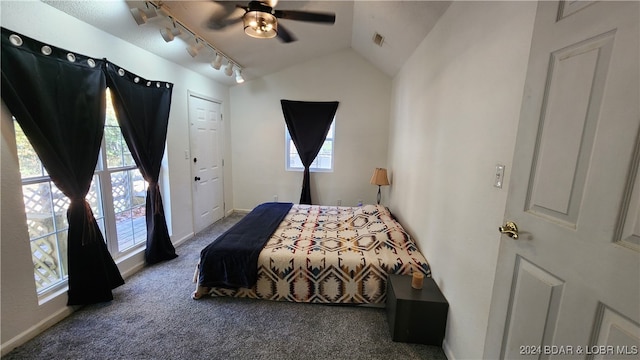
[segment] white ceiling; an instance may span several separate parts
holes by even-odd
[[[225,8],[234,9],[229,3],[246,5],[249,1],[202,1],[163,1],[170,14],[242,67],[244,78],[248,80],[260,77],[306,61],[350,47],[389,76],[394,76],[417,46],[421,42],[450,4],[450,1],[294,1],[279,0],[275,8],[279,10],[300,10],[336,13],[335,25],[318,24],[282,19],[278,22],[297,37],[297,42],[284,43],[276,39],[255,39],[244,34],[241,23],[230,25],[221,30],[211,30],[204,25],[211,17],[225,12]],[[160,16],[149,20],[146,24],[138,26],[132,16],[130,9],[136,7],[145,8],[144,1],[105,0],[101,1],[57,1],[43,0],[48,4],[83,21],[159,56],[186,67],[224,84],[235,84],[234,78],[212,68],[210,64],[215,55],[211,50],[203,50],[193,59],[185,49],[191,39],[185,34],[168,43],[161,38],[159,30],[172,24],[168,18]],[[374,44],[373,37],[376,32],[385,37],[382,47]],[[237,8],[230,17],[240,17],[245,11]]]

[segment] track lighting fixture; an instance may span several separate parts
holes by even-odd
[[[225,70],[224,71],[227,76],[232,76],[233,72],[233,70],[234,64],[231,62],[229,62],[225,68]]]
[[[221,53],[216,53],[216,56],[214,61],[212,61],[211,65],[214,69],[218,70],[220,69],[222,64],[223,58],[220,54]]]
[[[190,45],[187,49],[187,51],[189,54],[191,56],[195,58],[198,54],[201,48],[202,49],[204,46],[196,37],[195,44]]]
[[[138,25],[140,25],[145,24],[147,19],[145,14],[138,8],[132,8],[130,10],[134,19]]]
[[[244,82],[245,81],[241,73],[241,69],[237,68],[236,70],[235,68],[235,78],[237,83],[239,84]]]
[[[158,16],[155,7],[148,8],[150,7],[147,3],[145,9],[135,8],[130,9],[131,13],[135,20],[138,25],[142,25],[146,23],[148,19]]]
[[[138,25],[142,25],[146,23],[148,19],[155,17],[166,18],[172,22],[173,27],[169,26],[165,26],[159,30],[162,37],[165,42],[172,42],[176,37],[186,33],[186,39],[191,38],[193,42],[186,49],[190,56],[195,58],[199,54],[201,49],[208,48],[215,54],[215,58],[211,63],[211,67],[217,70],[220,70],[224,61],[228,62],[223,72],[228,76],[232,76],[235,69],[235,78],[237,83],[241,83],[245,81],[241,73],[242,67],[236,62],[208,42],[173,16],[165,5],[160,1],[145,1],[146,8],[140,8],[138,7],[130,9],[132,16]],[[260,24],[264,26],[260,31],[266,31],[269,25]]]
[[[166,27],[160,30],[161,35],[163,38],[165,42],[170,42],[174,40],[175,36],[178,36],[182,34],[182,32],[176,25],[174,21],[173,28]]]

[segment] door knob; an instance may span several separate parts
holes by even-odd
[[[198,181],[202,179],[201,178],[197,176],[194,178],[194,181]]]
[[[518,230],[517,225],[513,222],[509,221],[508,220],[504,226],[500,226],[499,229],[500,233],[505,234],[514,239],[518,239]]]

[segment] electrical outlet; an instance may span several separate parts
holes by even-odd
[[[273,201],[276,202],[278,202],[278,195],[274,195],[273,197]]]
[[[338,199],[337,202],[337,206],[341,206],[342,204],[342,203],[341,199]]]

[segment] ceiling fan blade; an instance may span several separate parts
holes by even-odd
[[[230,25],[232,25],[240,21],[241,21],[241,17],[237,18],[232,18],[232,16],[236,10],[240,5],[232,2],[224,1],[212,1],[219,6],[218,10],[214,12],[204,24],[204,26],[210,29],[215,30],[220,30]]]
[[[282,10],[274,10],[274,16],[282,19],[312,22],[330,24],[335,24],[335,13],[306,12],[308,11]]]
[[[220,30],[226,27],[237,23],[243,20],[241,19],[243,18],[229,19],[220,19],[210,18],[205,24],[205,26],[209,29],[216,30]]]
[[[290,43],[296,41],[297,39],[293,34],[279,23],[278,26],[277,36],[279,40],[285,43]]]

